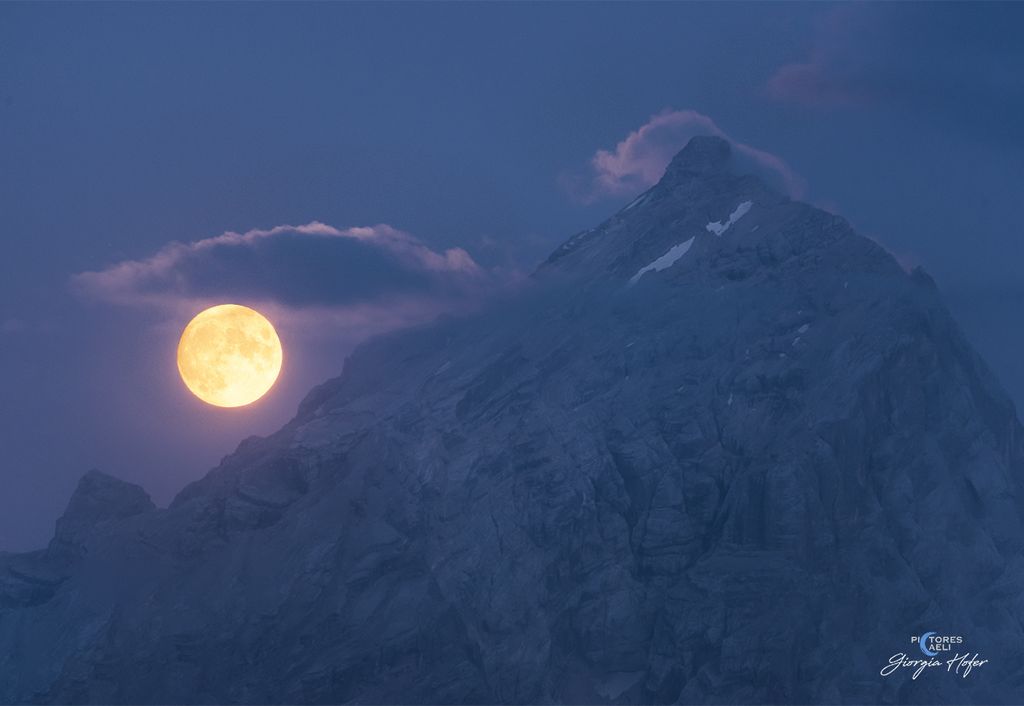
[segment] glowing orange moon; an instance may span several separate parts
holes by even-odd
[[[237,407],[247,405],[259,399],[269,391],[280,373],[283,357],[281,342],[272,324],[263,315],[248,307],[232,304],[225,304],[209,308],[196,315],[185,328],[181,336],[177,351],[178,370],[187,388],[201,400],[218,407]]]

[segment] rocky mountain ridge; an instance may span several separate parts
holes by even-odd
[[[777,194],[754,175],[736,173],[727,141],[695,137],[669,166],[663,179],[600,226],[572,237],[539,267],[527,289],[476,314],[371,340],[349,357],[341,376],[312,390],[289,425],[267,438],[252,438],[164,509],[154,508],[140,489],[96,473],[85,477],[46,551],[0,556],[0,702],[126,703],[373,703],[1016,702],[1024,691],[1023,446],[1014,407],[952,321],[928,275],[905,273],[889,254],[838,217]],[[963,678],[949,673],[879,675],[887,660],[928,629],[957,635],[991,662]]]

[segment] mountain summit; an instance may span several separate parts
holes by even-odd
[[[672,159],[666,171],[664,180],[675,180],[680,174],[703,174],[723,170],[728,167],[732,153],[731,145],[727,140],[716,136],[696,136]]]
[[[856,234],[842,218],[786,198],[732,164],[728,142],[697,137],[672,161],[663,180],[594,229],[574,235],[540,266],[526,291],[475,315],[370,340],[349,357],[340,376],[312,390],[291,422],[269,438],[251,439],[165,509],[151,509],[142,491],[94,477],[113,511],[68,511],[87,522],[61,524],[59,548],[0,557],[0,701],[54,703],[483,703],[1018,702],[1024,682],[1023,436],[1012,404],[958,330],[927,276],[910,276],[877,244]],[[929,632],[987,662],[965,675],[945,668],[881,674],[894,654],[925,659],[914,639]]]

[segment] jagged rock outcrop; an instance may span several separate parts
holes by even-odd
[[[312,390],[293,421],[271,437],[248,440],[209,475],[186,488],[167,509],[153,510],[136,491],[115,490],[114,512],[69,511],[57,534],[62,547],[84,532],[86,552],[0,556],[0,702],[369,703],[1018,702],[1024,690],[1023,446],[1014,407],[960,333],[926,274],[907,275],[880,246],[855,234],[843,219],[778,195],[754,176],[734,173],[727,142],[697,137],[671,163],[662,181],[599,227],[574,236],[543,264],[525,290],[474,315],[372,340],[352,355],[341,376]],[[958,636],[990,662],[964,678],[945,672],[880,676],[884,663],[927,629]]]
[[[96,470],[91,470],[83,476],[73,494],[65,512],[57,521],[55,535],[49,549],[55,553],[65,550],[77,553],[84,551],[88,540],[107,523],[126,519],[153,510],[155,506],[148,495],[140,486],[128,483]]]

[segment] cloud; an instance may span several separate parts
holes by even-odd
[[[1015,4],[918,6],[898,3],[889,5],[849,4],[835,7],[821,14],[805,57],[777,68],[764,84],[767,95],[779,101],[819,109],[894,108],[927,115],[929,121],[944,120],[974,132],[1017,134],[1024,112],[1024,47],[1019,40],[1019,28],[1024,20],[1024,7]]]
[[[817,106],[841,106],[861,104],[868,101],[868,96],[852,90],[851,86],[830,73],[825,55],[816,51],[809,61],[801,63],[794,63],[783,66],[767,82],[767,90],[770,96],[776,99]]]
[[[240,233],[231,232],[192,242],[173,242],[146,259],[122,261],[99,271],[82,272],[72,277],[72,288],[83,296],[122,306],[152,307],[176,314],[227,301],[249,303],[280,314],[294,323],[315,319],[383,331],[463,307],[479,298],[487,284],[488,276],[461,247],[436,252],[411,235],[387,225],[341,229],[319,222],[296,226],[286,225]]]
[[[858,47],[868,45],[867,37],[878,37],[865,24],[865,16],[856,7],[836,7],[819,18],[807,59],[780,66],[768,80],[765,87],[768,95],[776,100],[817,107],[836,107],[868,104],[876,98],[876,90],[865,77]]]
[[[730,140],[738,157],[778,180],[786,191],[795,198],[801,198],[806,190],[806,182],[778,156],[737,141],[725,133],[709,116],[691,109],[679,110],[666,109],[650,118],[645,124],[630,133],[611,150],[600,149],[592,157],[585,175],[563,175],[561,183],[575,198],[588,203],[607,197],[617,197],[634,194],[654,184],[660,179],[673,156],[693,137],[699,135],[715,135]]]

